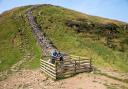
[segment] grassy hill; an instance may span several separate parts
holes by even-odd
[[[104,67],[111,67],[115,69],[123,71],[128,72],[128,67],[127,69],[128,61],[128,25],[127,23],[109,19],[103,18],[100,17],[87,15],[82,13],[71,10],[57,6],[47,5],[42,5],[35,9],[33,10],[33,14],[35,17],[37,22],[40,26],[42,30],[58,49],[66,53],[77,55],[86,56],[91,57],[93,60],[93,64],[95,64],[95,66]],[[25,11],[32,6],[27,6],[25,7],[21,7],[8,11],[4,13],[0,16],[0,58],[1,63],[0,66],[0,71],[6,70],[7,69],[14,64],[20,60],[22,60],[24,55],[26,55],[26,53],[30,53],[31,55],[30,61],[26,62],[23,66],[23,67],[28,68],[32,68],[39,67],[39,59],[41,56],[41,50],[35,39],[32,34],[31,29],[27,20],[27,15],[26,17]]]
[[[41,53],[40,49],[35,40],[33,34],[32,36],[31,27],[30,29],[28,22],[27,24],[27,19],[25,17],[25,13],[26,9],[30,6],[26,6],[26,7],[15,8],[15,9],[5,12],[1,15],[0,16],[0,71],[6,70],[8,69],[14,64],[19,61],[23,59],[23,58],[28,52],[32,56],[31,59],[38,60],[40,57]],[[34,66],[38,66],[39,62],[39,61],[37,61],[33,63]],[[38,62],[38,64],[36,63]]]

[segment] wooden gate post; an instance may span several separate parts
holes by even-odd
[[[92,58],[90,58],[90,70],[92,67]]]
[[[80,68],[80,56],[79,58],[79,70]]]
[[[75,61],[75,75],[76,73],[76,59]]]

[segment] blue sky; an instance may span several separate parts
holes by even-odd
[[[0,13],[2,13],[2,12],[18,6],[22,6],[32,4],[50,4],[57,5],[72,9],[78,11],[92,15],[104,17],[114,19],[123,21],[128,22],[128,0],[0,0]]]

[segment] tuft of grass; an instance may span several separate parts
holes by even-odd
[[[126,83],[128,83],[128,79],[123,79],[109,75],[105,73],[96,73],[94,74],[99,74],[107,77],[112,79],[120,81]]]
[[[111,85],[107,86],[107,89],[119,89],[117,87],[113,86],[109,86]]]

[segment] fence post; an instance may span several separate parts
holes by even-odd
[[[41,71],[42,64],[41,60],[43,59],[41,57],[40,62],[40,69]]]
[[[92,58],[90,58],[90,70],[92,67]]]
[[[58,78],[57,69],[57,62],[55,62],[55,66],[56,76],[55,80],[56,79]]]
[[[76,59],[75,61],[75,75],[76,73]]]
[[[80,56],[79,58],[79,69],[80,67]]]

